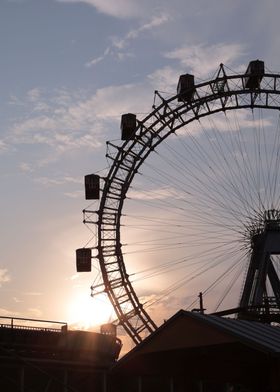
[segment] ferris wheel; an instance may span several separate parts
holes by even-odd
[[[213,79],[196,83],[194,75],[180,75],[176,94],[172,95],[156,91],[151,112],[142,119],[130,112],[121,117],[121,141],[107,143],[107,158],[111,166],[104,177],[94,174],[85,176],[86,199],[97,199],[98,207],[84,209],[84,223],[96,227],[97,240],[93,247],[77,249],[77,271],[90,271],[93,257],[98,261],[103,282],[92,285],[93,294],[100,286],[107,293],[120,324],[136,344],[157,328],[156,312],[163,317],[169,317],[176,307],[197,308],[198,292],[208,311],[213,312],[223,308],[259,306],[273,298],[280,310],[280,293],[278,256],[280,249],[280,201],[280,75],[265,70],[263,61],[250,61],[247,71],[240,74],[234,73],[221,64]]]

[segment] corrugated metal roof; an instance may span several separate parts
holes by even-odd
[[[211,315],[205,315],[198,313],[184,311],[186,316],[195,318],[209,324],[234,336],[244,343],[259,349],[262,351],[280,354],[280,327],[254,321],[240,320]]]
[[[240,320],[231,318],[226,318],[218,316],[203,314],[196,312],[191,312],[183,310],[180,310],[163,324],[154,332],[150,335],[142,342],[134,348],[118,361],[114,367],[116,370],[120,367],[135,355],[141,353],[141,348],[149,344],[150,341],[153,340],[154,336],[160,333],[178,318],[193,318],[203,323],[211,326],[231,335],[236,338],[236,340],[243,344],[268,354],[272,354],[277,356],[280,355],[280,327],[253,321]]]

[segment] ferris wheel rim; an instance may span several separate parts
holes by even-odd
[[[107,175],[104,180],[104,186],[100,202],[100,207],[98,213],[98,243],[97,247],[99,260],[106,291],[114,307],[120,323],[137,344],[142,340],[140,333],[146,330],[149,334],[157,327],[140,302],[127,273],[122,251],[120,236],[122,211],[127,192],[136,173],[150,153],[164,140],[172,133],[194,121],[206,116],[210,116],[216,113],[233,110],[261,108],[276,110],[280,110],[280,75],[276,74],[264,73],[262,84],[266,88],[251,89],[245,88],[245,82],[246,74],[225,76],[207,81],[196,85],[197,97],[189,104],[185,102],[177,104],[178,94],[166,100],[159,95],[160,103],[142,121],[138,121],[135,137],[133,141],[126,141],[120,146],[110,145],[116,148],[116,152],[113,158],[111,166]],[[121,287],[117,285],[122,285],[122,297],[126,295],[132,306],[128,310],[124,310],[115,291]],[[225,82],[227,89],[223,91],[214,91],[216,80]],[[139,328],[135,328],[131,320],[135,316],[139,317],[141,321]],[[201,96],[200,89],[206,89],[211,93]],[[231,89],[229,83],[234,83],[239,88]],[[262,96],[263,103],[259,102],[256,98]],[[112,270],[111,265],[117,266],[117,270]],[[208,106],[215,102],[213,109]],[[154,117],[154,123],[149,123]],[[172,105],[176,102],[173,110]],[[109,243],[109,252],[107,243]]]

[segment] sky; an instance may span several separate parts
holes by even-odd
[[[280,6],[277,0],[238,0],[234,1],[206,0],[67,0],[1,0],[0,5],[0,101],[1,219],[0,290],[1,296],[0,315],[65,321],[85,327],[90,324],[104,322],[109,316],[97,306],[88,317],[90,305],[80,305],[88,302],[93,276],[75,273],[75,249],[84,246],[92,235],[82,223],[82,211],[88,203],[84,200],[83,175],[91,173],[106,172],[106,141],[120,138],[120,115],[129,112],[143,114],[151,112],[154,90],[163,90],[171,94],[175,92],[178,76],[183,73],[194,73],[198,80],[211,79],[221,62],[236,71],[245,70],[249,60],[263,59],[270,70],[280,70],[278,18]]]

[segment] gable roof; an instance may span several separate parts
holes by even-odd
[[[219,316],[209,315],[204,315],[199,313],[187,312],[183,311],[185,314],[188,313],[188,317],[193,317],[204,323],[206,323],[223,331],[238,339],[242,343],[261,351],[280,354],[280,327],[255,321],[242,320],[229,318],[224,318]]]
[[[191,312],[180,310],[163,324],[154,332],[145,339],[145,340],[135,347],[117,362],[116,367],[145,352],[153,343],[161,335],[182,319],[196,322],[215,330],[226,335],[240,343],[261,352],[268,353],[278,356],[280,353],[280,327],[253,321],[241,320],[229,318],[224,318],[219,316],[203,314],[196,312]]]

